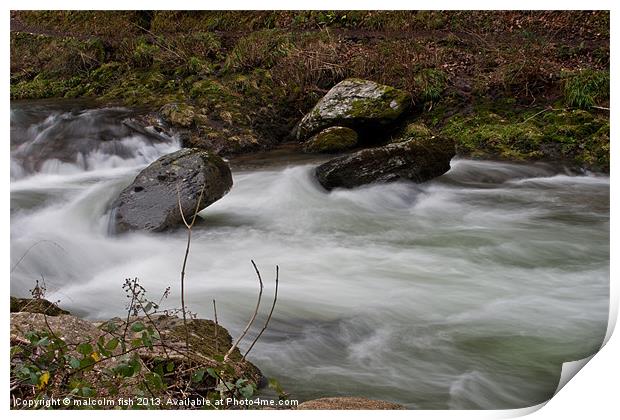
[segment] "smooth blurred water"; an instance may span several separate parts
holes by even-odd
[[[217,299],[219,320],[236,336],[253,311],[258,285],[249,259],[256,260],[267,286],[259,326],[268,312],[275,264],[280,266],[279,301],[269,328],[250,356],[266,375],[276,377],[293,397],[303,400],[323,396],[353,395],[399,402],[411,408],[518,408],[548,400],[557,386],[562,362],[584,357],[599,349],[606,330],[609,296],[609,179],[603,176],[570,174],[552,166],[454,159],[450,173],[425,184],[398,183],[327,192],[313,179],[314,162],[280,154],[276,158],[262,157],[256,166],[245,160],[232,161],[234,186],[228,195],[200,213],[202,220],[194,230],[187,272],[188,306],[201,317],[212,317],[212,299]],[[16,263],[28,248],[39,241],[11,273],[11,294],[26,296],[36,280],[44,276],[50,297],[72,312],[95,320],[121,315],[126,307],[121,285],[126,277],[138,277],[155,300],[169,285],[174,289],[166,304],[178,308],[178,281],[187,233],[182,230],[161,234],[134,233],[116,237],[107,235],[108,205],[149,161],[180,146],[174,139],[159,143],[140,135],[111,139],[123,146],[122,158],[98,147],[71,162],[45,161],[35,171],[22,164],[29,158],[17,152],[40,135],[40,120],[64,114],[44,107],[36,112],[24,105],[34,117],[23,119],[24,109],[12,109],[12,144],[11,223],[12,263]]]

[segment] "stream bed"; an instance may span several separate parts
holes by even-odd
[[[219,321],[235,336],[242,330],[254,308],[258,286],[250,260],[256,261],[265,282],[264,302],[257,325],[262,325],[270,305],[276,263],[280,268],[280,291],[271,324],[249,357],[267,376],[277,378],[291,397],[304,400],[326,396],[360,396],[397,402],[416,409],[519,408],[539,403],[554,395],[563,362],[582,358],[598,350],[606,331],[609,300],[609,177],[595,174],[576,174],[552,165],[453,159],[450,172],[423,185],[404,182],[327,192],[314,180],[313,169],[325,157],[304,155],[286,148],[231,160],[234,184],[229,194],[200,213],[201,220],[194,229],[186,279],[187,304],[199,317],[212,318],[212,298],[217,300]],[[23,102],[11,106],[11,277],[11,294],[27,297],[37,280],[45,279],[48,298],[74,314],[91,319],[106,319],[124,314],[126,302],[121,286],[125,278],[138,277],[154,301],[170,286],[173,290],[163,306],[179,307],[179,275],[187,237],[184,229],[158,234],[134,233],[111,237],[108,233],[109,205],[142,168],[160,156],[181,147],[176,138],[156,139],[124,129],[120,121],[132,112],[119,108],[82,108],[55,103]]]

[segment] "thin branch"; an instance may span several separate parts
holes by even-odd
[[[548,107],[538,112],[521,122],[521,124],[523,124],[541,114],[545,112],[551,111],[555,110],[551,107]]]
[[[66,252],[64,248],[54,241],[45,239],[43,240],[38,241],[29,247],[22,255],[19,259],[13,266],[10,271],[11,274],[26,256],[33,248],[40,244],[45,242],[49,242]]]
[[[142,304],[140,301],[139,305],[145,315],[153,327],[157,332],[159,336],[160,340],[164,341],[163,340],[163,337],[161,333],[161,332],[156,324],[153,320],[148,312]],[[166,358],[170,357],[169,356],[165,346],[163,348]]]
[[[218,319],[217,315],[216,302],[214,298],[213,301],[214,317],[215,327],[214,338],[215,344],[214,349],[215,347],[215,354],[218,354],[218,328],[219,330]]]
[[[190,225],[187,222],[185,218],[181,203],[180,192],[178,185],[177,186],[177,198],[179,210],[182,218],[183,222],[188,229],[190,229]]]
[[[173,54],[178,58],[182,60],[184,59],[184,58],[171,48],[166,45],[163,44],[158,42],[159,40],[157,35],[145,28],[139,25],[134,22],[129,22],[131,23],[135,26],[141,30],[145,31],[153,37],[153,42],[157,45],[167,50]]]
[[[279,281],[279,267],[277,264],[276,266],[275,289],[273,302],[268,316],[264,325],[262,329],[255,338],[243,356],[241,361],[245,360],[247,356],[250,352],[256,343],[267,328],[273,313],[277,300],[278,289]]]
[[[224,362],[228,361],[230,355],[238,345],[247,333],[251,327],[255,320],[259,309],[262,296],[263,288],[263,284],[261,276],[259,271],[254,261],[252,259],[251,262],[258,278],[260,287],[258,297],[257,304],[254,312],[248,323],[245,328],[241,334],[227,352],[224,357]]]
[[[126,320],[125,322],[125,326],[122,338],[122,342],[125,343],[126,336],[129,326],[129,321],[131,314],[132,309],[136,298],[136,294],[135,289],[136,289],[137,277],[135,277],[133,282],[133,286],[131,289],[131,293],[132,295],[130,304],[128,308]],[[129,284],[132,285],[131,280],[129,280]]]
[[[206,185],[205,183],[202,188],[198,199],[196,205],[191,224],[188,224],[183,212],[179,189],[177,184],[177,191],[179,210],[184,223],[188,230],[187,243],[182,266],[180,282],[181,301],[183,321],[185,332],[186,349],[189,354],[189,331],[187,323],[187,312],[185,304],[185,271],[190,248],[192,229],[195,223],[197,215],[199,211]]]

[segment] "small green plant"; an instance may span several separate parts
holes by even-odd
[[[595,106],[602,105],[600,103],[609,99],[610,81],[609,71],[585,70],[579,72],[566,75],[564,79],[564,93],[566,105],[570,107],[585,109]]]
[[[414,80],[419,90],[421,99],[425,102],[430,103],[431,108],[433,103],[439,101],[447,85],[447,76],[443,71],[431,68],[427,68],[422,70],[415,75]]]
[[[134,45],[134,49],[132,53],[131,62],[134,67],[141,68],[147,68],[151,66],[153,62],[155,55],[159,52],[160,48],[156,45],[148,42],[146,38],[142,37],[136,41]]]

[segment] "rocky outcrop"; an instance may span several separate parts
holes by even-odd
[[[134,181],[122,191],[112,206],[111,230],[116,233],[132,230],[161,231],[182,224],[182,219],[179,204],[186,219],[192,217],[196,209],[201,210],[223,197],[232,187],[232,177],[228,164],[212,152],[196,149],[182,149],[176,152],[161,157],[138,174]]]
[[[304,151],[308,153],[329,153],[338,152],[349,149],[356,145],[358,140],[358,134],[351,128],[335,126],[337,127],[330,127],[321,131],[305,143],[304,147]]]
[[[217,359],[232,346],[232,338],[226,329],[210,320],[194,319],[188,321],[189,335],[189,354],[186,346],[183,320],[175,316],[151,315],[147,317],[131,317],[128,324],[130,327],[139,323],[158,332],[159,338],[154,341],[152,346],[141,346],[134,351],[145,365],[150,366],[172,362],[177,366],[188,365],[188,358],[201,366],[214,367],[218,365]],[[93,349],[98,349],[99,340],[107,342],[114,338],[125,337],[125,345],[118,345],[111,352],[111,356],[120,356],[123,348],[132,349],[134,339],[142,337],[142,332],[136,332],[133,328],[125,329],[125,319],[116,318],[105,322],[92,322],[70,315],[62,315],[47,317],[39,313],[20,312],[10,314],[10,340],[12,346],[30,346],[28,335],[33,332],[50,332],[69,345],[69,354],[79,357],[76,350],[70,346],[80,344],[90,344]],[[230,356],[232,371],[228,373],[237,377],[241,377],[258,387],[265,382],[259,369],[247,360],[243,360],[239,350],[235,349]],[[85,374],[88,382],[94,385],[99,396],[105,396],[108,390],[105,386],[98,387],[106,378],[101,372],[119,365],[118,357],[102,358],[98,365],[99,369],[88,370]],[[145,373],[142,369],[138,374],[130,378],[125,378],[124,386],[118,389],[120,396],[131,396],[138,392]],[[205,375],[200,384],[191,382],[193,386],[202,389],[215,386],[214,381],[209,375]],[[183,372],[177,372],[179,378],[189,381],[189,377],[183,377]],[[126,336],[118,333],[126,330]],[[58,383],[49,386],[63,385]]]
[[[333,87],[314,107],[301,121],[297,127],[295,134],[298,140],[304,140],[325,128],[333,126],[344,126],[352,128],[360,128],[359,133],[375,130],[392,123],[398,119],[408,107],[411,101],[411,96],[406,92],[392,87],[379,84],[371,81],[359,79],[346,79]]]
[[[19,298],[12,296],[10,298],[10,312],[13,313],[17,312],[40,313],[49,316],[66,315],[70,313],[60,308],[55,304],[45,299],[39,298]]]
[[[410,180],[416,182],[424,182],[441,175],[450,169],[450,160],[455,154],[455,146],[453,141],[440,137],[428,137],[424,138],[413,138],[409,140],[380,147],[366,149],[347,156],[339,157],[329,161],[317,167],[316,174],[318,180],[324,188],[329,190],[340,187],[351,188],[370,183],[385,182],[400,180]]]
[[[387,401],[366,399],[367,398],[353,397],[332,397],[330,398],[323,398],[307,401],[302,403],[297,406],[297,410],[402,410],[406,408],[401,405]]]

